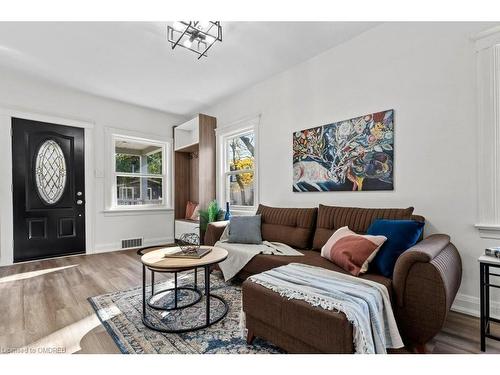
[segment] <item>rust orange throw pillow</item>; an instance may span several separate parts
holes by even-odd
[[[368,270],[369,264],[373,259],[382,245],[388,239],[384,236],[360,235],[352,231],[346,226],[339,229],[335,232],[321,249],[321,255],[355,276],[364,273]]]
[[[193,214],[194,214],[198,204],[194,202],[188,201],[186,207],[185,219],[192,219]]]

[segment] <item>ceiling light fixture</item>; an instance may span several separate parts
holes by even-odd
[[[208,56],[206,53],[217,41],[222,42],[222,28],[219,21],[175,21],[172,25],[167,26],[167,38],[173,49],[179,45],[198,54],[198,59]]]

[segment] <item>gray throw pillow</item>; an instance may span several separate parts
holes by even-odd
[[[229,237],[228,242],[232,243],[253,244],[262,244],[261,227],[261,215],[253,215],[251,216],[233,216],[230,218],[229,229]]]

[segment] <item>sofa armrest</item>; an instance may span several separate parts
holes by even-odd
[[[450,236],[443,234],[436,234],[428,237],[403,253],[396,262],[393,278],[393,286],[395,297],[395,311],[403,336],[416,344],[424,344],[437,334],[441,329],[461,283],[462,269],[461,258],[456,248],[450,241]]]
[[[207,229],[205,233],[204,240],[204,244],[207,246],[214,246],[215,244],[220,238],[225,229],[229,222],[230,221],[220,221],[216,222],[213,222],[208,224]]]

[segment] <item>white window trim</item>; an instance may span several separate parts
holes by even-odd
[[[105,134],[106,146],[105,148],[107,163],[105,171],[105,202],[104,213],[110,214],[114,213],[118,214],[123,213],[139,213],[147,211],[152,212],[172,210],[172,160],[173,156],[172,152],[173,146],[173,140],[164,136],[113,128],[105,128]],[[130,206],[118,206],[116,194],[116,175],[126,175],[126,173],[116,173],[115,168],[116,163],[115,156],[115,142],[118,140],[125,140],[148,143],[162,147],[162,169],[163,187],[162,185],[163,204],[159,205],[155,204]],[[159,175],[150,175],[140,173],[141,177],[159,177]],[[130,174],[133,177],[138,174]]]
[[[216,148],[216,157],[217,163],[216,167],[217,175],[217,198],[220,206],[224,209],[227,201],[227,197],[226,172],[225,168],[227,160],[227,153],[225,149],[225,144],[228,139],[246,132],[253,131],[255,135],[254,162],[254,206],[231,205],[230,209],[232,213],[243,214],[249,214],[255,212],[259,204],[260,181],[259,176],[259,149],[260,145],[259,130],[261,115],[257,115],[249,116],[224,126],[218,127],[216,130],[217,143]]]
[[[500,28],[496,27],[480,33],[472,38],[475,43],[476,60],[477,120],[478,127],[477,148],[478,152],[477,177],[477,195],[478,208],[476,228],[482,238],[500,239],[500,101]]]

